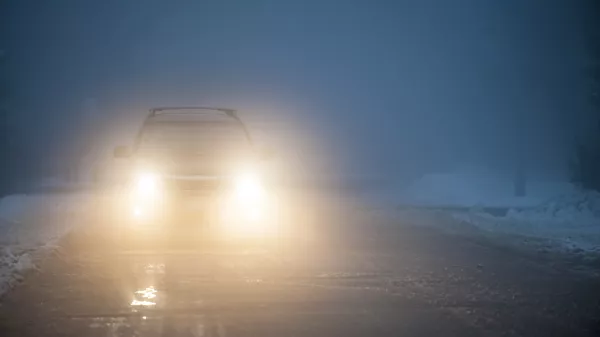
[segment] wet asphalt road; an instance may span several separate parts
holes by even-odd
[[[281,252],[253,249],[214,253],[200,249],[166,253],[148,251],[143,254],[118,254],[99,234],[99,224],[78,229],[15,289],[4,297],[0,309],[0,336],[589,336],[600,335],[599,316],[600,280],[556,264],[551,266],[535,258],[459,236],[452,236],[407,220],[373,216],[349,209],[341,221],[329,220],[314,230],[311,241],[289,242]]]

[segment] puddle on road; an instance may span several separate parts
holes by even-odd
[[[214,263],[205,259],[180,259],[157,255],[155,256],[138,256],[123,258],[118,263],[118,274],[122,279],[120,293],[121,301],[120,310],[96,315],[92,313],[79,316],[71,316],[72,320],[84,325],[90,330],[90,335],[97,335],[113,337],[140,336],[193,336],[204,337],[225,336],[225,330],[218,315],[199,312],[206,309],[203,294],[198,290],[197,285],[210,279],[210,274],[214,272]],[[239,282],[260,283],[263,279],[249,278],[245,280],[241,278]],[[195,289],[191,293],[188,289]]]
[[[121,300],[120,311],[104,313],[100,315],[89,314],[85,317],[72,317],[95,332],[88,335],[118,336],[224,336],[227,328],[221,323],[225,318],[213,312],[210,304],[220,297],[211,293],[217,284],[218,291],[238,291],[242,294],[249,293],[260,301],[259,296],[269,296],[270,290],[265,286],[320,286],[362,290],[385,289],[381,280],[391,276],[387,273],[365,272],[342,272],[316,273],[299,278],[273,273],[271,269],[261,269],[261,260],[253,257],[247,259],[236,256],[215,258],[211,257],[165,256],[156,255],[152,256],[129,256],[120,260],[117,267],[117,274],[122,280],[119,292]],[[247,291],[248,288],[259,289]]]
[[[138,290],[134,292],[134,298],[129,305],[134,308],[139,307],[151,307],[156,305],[158,300],[157,295],[158,291],[152,286],[149,286],[144,289]]]
[[[163,263],[148,263],[143,266],[143,268],[144,272],[149,275],[165,274],[165,264]]]

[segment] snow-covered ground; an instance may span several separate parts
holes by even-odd
[[[373,206],[390,208],[399,206],[438,207],[450,208],[457,207],[476,207],[474,206],[505,208],[530,208],[541,204],[552,197],[573,192],[575,188],[569,182],[552,178],[543,178],[539,177],[528,179],[525,197],[515,197],[512,176],[484,169],[467,169],[454,172],[436,173],[425,174],[411,181],[398,181],[391,179],[378,177],[362,178],[366,184],[373,184],[372,188],[364,191],[361,196],[364,201]]]
[[[545,241],[549,247],[571,251],[600,252],[600,193],[580,190],[568,182],[553,180],[531,179],[527,185],[527,197],[514,197],[512,177],[480,169],[471,169],[452,173],[444,173],[428,174],[400,187],[390,186],[381,195],[380,200],[387,202],[387,206],[400,207],[404,210],[425,208],[422,212],[429,212],[437,214],[434,218],[420,219],[420,222],[430,222],[443,225],[453,221],[465,223],[492,234],[505,234]],[[507,210],[507,213],[490,214],[490,209]],[[443,218],[438,218],[441,213]]]
[[[494,216],[475,208],[467,212],[453,212],[452,218],[468,223],[488,232],[517,235],[546,240],[556,248],[563,248],[569,250],[577,250],[600,253],[600,193],[595,192],[573,191],[573,192],[556,196],[535,207],[524,209],[510,209],[505,216]]]
[[[482,170],[472,170],[452,173],[438,173],[425,175],[402,187],[397,190],[395,199],[397,203],[414,205],[426,205],[461,206],[470,207],[474,206],[491,207],[534,207],[557,195],[573,192],[574,188],[570,183],[563,181],[535,179],[531,179],[527,182],[526,197],[515,197],[512,177],[494,172]]]
[[[84,194],[36,194],[32,195],[12,195],[0,199],[0,296],[22,278],[23,273],[30,269],[35,267],[35,260],[43,255],[56,245],[57,241],[70,231],[73,227],[80,223],[82,218],[89,203],[89,196]]]

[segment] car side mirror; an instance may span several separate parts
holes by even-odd
[[[113,157],[116,158],[129,158],[131,154],[129,148],[126,146],[118,146],[114,149],[113,153]]]

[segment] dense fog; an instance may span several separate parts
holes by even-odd
[[[258,123],[281,153],[300,152],[304,162],[336,172],[410,178],[424,173],[452,171],[465,166],[485,167],[512,173],[517,162],[524,160],[531,175],[564,176],[575,139],[585,136],[586,116],[589,112],[584,70],[586,62],[581,15],[583,11],[578,1],[430,1],[285,1],[56,1],[5,1],[2,6],[2,45],[6,86],[10,88],[7,102],[8,120],[13,138],[34,161],[50,172],[95,147],[109,148],[132,138],[148,107],[168,105],[215,105],[239,108],[241,116]]]

